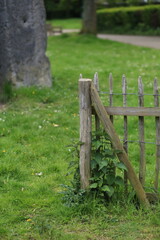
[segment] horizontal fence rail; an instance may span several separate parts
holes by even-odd
[[[108,107],[106,106],[105,108],[109,115],[117,115],[126,116],[124,115],[131,116],[155,116],[159,117],[160,115],[160,108],[158,107]]]

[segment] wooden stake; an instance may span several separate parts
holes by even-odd
[[[94,78],[94,85],[97,91],[99,92],[99,82],[98,73],[95,73]],[[100,121],[96,113],[95,116],[95,128],[96,132],[100,130]]]
[[[128,152],[128,141],[127,143],[128,137],[128,121],[127,116],[124,116],[124,134],[123,145],[124,149],[126,152],[127,154]],[[127,94],[126,96],[127,90],[127,83],[125,75],[123,75],[122,78],[122,86],[123,102],[123,107],[126,107],[127,105]],[[124,179],[125,189],[125,193],[127,193],[128,189],[128,180],[127,171],[124,171]]]
[[[91,134],[92,118],[91,105],[90,92],[91,80],[89,79],[81,79],[83,78],[79,79],[79,92],[80,112],[80,142],[84,143],[80,146],[80,174],[81,188],[86,190],[89,186],[90,174],[90,170],[91,150]]]
[[[109,75],[109,106],[112,107],[113,105],[113,77],[111,72]],[[110,115],[110,119],[113,125],[114,122],[114,118],[113,115]],[[116,176],[116,167],[114,167],[113,170],[114,176]],[[111,146],[112,148],[112,143]]]
[[[160,166],[160,117],[155,117],[156,129],[156,162],[155,173],[155,177],[154,186],[156,191],[158,191],[159,174]],[[154,80],[154,105],[155,107],[159,107],[159,98],[158,93],[159,93],[158,89],[158,85],[156,77]]]
[[[123,162],[126,167],[128,171],[128,177],[134,189],[141,204],[145,206],[145,207],[149,206],[149,203],[146,197],[146,195],[143,188],[142,187],[141,183],[139,181],[133,168],[123,147],[118,136],[115,131],[112,123],[109,118],[109,116],[106,111],[104,107],[94,86],[92,82],[91,87],[91,98],[93,106],[95,110],[103,125],[104,129],[110,137],[112,144],[114,148],[120,151],[117,155],[120,161]]]
[[[144,132],[144,117],[140,116],[139,117],[139,138],[140,144],[139,142],[140,148],[140,156],[139,173],[139,178],[142,185],[143,186],[145,185],[145,181],[146,165],[145,153]],[[139,107],[144,107],[144,99],[143,94],[144,96],[144,91],[143,86],[142,79],[140,76],[138,79],[138,87],[139,103]]]
[[[94,83],[95,87],[97,90],[98,92],[99,90],[99,81],[98,74],[97,71],[94,75]]]
[[[110,73],[109,78],[109,106],[112,107],[113,105],[113,80],[112,73]],[[113,124],[113,120],[114,120],[112,115],[110,115],[110,119]]]

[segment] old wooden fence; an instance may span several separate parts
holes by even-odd
[[[117,155],[120,161],[124,163],[127,168],[127,172],[124,173],[124,181],[126,188],[128,178],[142,204],[148,205],[148,201],[146,197],[145,188],[146,165],[145,146],[145,136],[144,131],[145,123],[144,118],[147,116],[151,116],[155,118],[155,135],[156,140],[154,144],[156,145],[155,174],[153,182],[153,189],[158,195],[159,181],[160,157],[160,119],[159,96],[157,80],[155,77],[153,84],[153,93],[149,94],[145,94],[141,77],[138,78],[138,93],[128,93],[126,77],[122,75],[122,91],[116,94],[113,90],[113,79],[111,73],[109,77],[109,90],[104,94],[108,94],[109,98],[108,106],[104,106],[99,96],[100,93],[98,79],[98,74],[96,73],[93,81],[89,79],[85,79],[80,76],[79,85],[80,116],[80,141],[83,143],[80,149],[80,165],[81,187],[85,189],[89,187],[90,177],[91,145],[92,119],[93,113],[95,116],[95,124],[96,130],[101,124],[110,137],[112,144],[115,149],[122,150]],[[139,137],[138,141],[140,150],[139,165],[139,178],[137,175],[131,163],[128,158],[128,145],[129,139],[128,124],[129,116],[137,116],[138,120]],[[119,116],[123,116],[123,125],[124,131],[123,141],[120,140],[113,125],[113,120],[115,115]],[[128,95],[133,95],[137,96],[139,105],[138,107],[127,107],[127,99]],[[123,106],[113,107],[113,99],[114,95],[121,95],[123,100]],[[153,97],[153,107],[144,107],[144,96],[148,95]]]

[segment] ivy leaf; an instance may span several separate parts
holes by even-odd
[[[108,194],[110,198],[114,193],[114,188],[111,186],[109,186],[110,192],[109,190]]]
[[[108,161],[101,161],[99,164],[99,170],[100,170],[104,167],[108,166]]]
[[[97,140],[93,140],[95,141],[92,141],[92,146],[96,149],[97,149],[102,145],[101,141]]]
[[[101,189],[102,191],[107,192],[108,196],[111,197],[114,193],[114,188],[111,186],[104,185]]]
[[[90,180],[90,181],[95,182],[101,181],[100,180],[102,179],[98,177],[93,176],[95,177],[91,177]],[[98,184],[99,183],[97,183],[97,184]],[[92,185],[92,184],[91,183],[91,185]]]
[[[94,160],[92,160],[91,163],[91,168],[92,170],[96,168],[97,164],[98,163]]]
[[[103,151],[103,155],[106,157],[113,157],[114,155],[113,151],[110,149],[106,149]]]
[[[103,183],[103,179],[100,180],[98,185],[100,186],[98,187],[102,187]]]
[[[120,186],[123,186],[124,185],[124,181],[123,181],[122,177],[118,176],[116,176],[115,183],[116,184]]]
[[[109,192],[110,190],[109,186],[105,185],[100,189],[105,192]]]
[[[98,153],[95,153],[94,159],[99,165],[102,160],[102,156],[101,153],[97,152]]]
[[[107,174],[108,170],[108,167],[103,167],[100,172],[102,175],[105,174]]]
[[[90,188],[93,189],[97,188],[98,184],[99,183],[94,183],[90,185]]]
[[[121,170],[125,170],[128,171],[126,167],[122,162],[119,162],[115,164],[116,167]]]
[[[112,185],[115,181],[115,176],[113,174],[109,174],[111,175],[108,175],[106,180],[107,180],[108,185]]]

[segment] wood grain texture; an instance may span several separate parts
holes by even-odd
[[[112,73],[110,73],[109,78],[109,106],[112,107],[113,105],[113,80]],[[114,115],[110,115],[110,119],[113,124],[114,119],[113,116]]]
[[[126,115],[124,115],[124,130],[123,145],[124,149],[126,152],[127,154],[128,152],[128,119]],[[126,107],[127,105],[127,81],[125,75],[123,75],[122,78],[122,87],[123,103],[123,107]],[[125,190],[126,195],[128,191],[128,176],[127,171],[124,171],[124,178]]]
[[[98,74],[97,71],[94,75],[94,85],[97,91],[99,92],[99,81]],[[95,130],[98,131],[100,130],[100,121],[96,113],[95,116]]]
[[[108,114],[111,115],[129,116],[160,116],[160,108],[158,107],[140,107],[142,108],[136,107],[111,107],[105,106],[105,108]]]
[[[139,138],[140,154],[139,171],[139,178],[142,185],[143,187],[145,184],[145,180],[146,166],[145,149],[145,145],[144,140],[145,142],[144,123],[144,116],[139,116]],[[140,76],[138,79],[138,94],[139,106],[141,110],[141,107],[144,107],[144,89],[142,79]]]
[[[155,176],[154,187],[157,192],[158,190],[159,182],[159,178],[160,162],[160,117],[155,117],[156,131],[156,159],[155,172]],[[156,77],[154,80],[154,105],[155,107],[159,107],[159,98],[158,93],[159,95],[158,87],[158,83]]]
[[[80,113],[80,142],[84,143],[80,146],[80,164],[79,162],[80,168],[80,175],[81,187],[82,189],[86,189],[89,187],[90,173],[91,150],[91,136],[92,122],[91,105],[90,92],[91,80],[89,79],[80,79],[79,82],[79,93]]]

